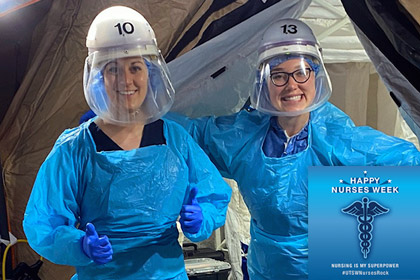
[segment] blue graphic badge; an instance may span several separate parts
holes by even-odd
[[[360,201],[356,201],[347,207],[341,210],[342,212],[347,214],[356,216],[359,223],[358,228],[359,232],[359,236],[361,251],[365,260],[370,250],[371,242],[370,242],[373,237],[373,232],[372,234],[374,217],[379,215],[388,213],[389,209],[385,207],[374,201],[369,201],[369,197],[365,197]]]
[[[420,280],[419,262],[420,258],[420,193],[419,182],[420,166],[314,166],[308,168],[308,280]]]

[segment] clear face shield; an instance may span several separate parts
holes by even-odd
[[[251,95],[251,103],[257,110],[271,115],[291,117],[300,115],[316,109],[325,103],[329,98],[331,94],[331,84],[320,55],[315,55],[308,53],[294,53],[288,52],[283,54],[277,54],[269,55],[267,59],[261,61],[260,66],[257,72],[254,90]],[[276,53],[276,50],[270,50]]]
[[[91,52],[85,61],[84,76],[84,91],[86,100],[92,111],[96,113],[98,117],[115,124],[122,125],[134,123],[139,123],[148,124],[158,119],[168,112],[174,101],[174,90],[170,81],[167,67],[165,61],[159,52],[146,51],[142,46],[136,46],[131,48],[113,48]],[[153,53],[159,53],[159,55],[151,54]]]

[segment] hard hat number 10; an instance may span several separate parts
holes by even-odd
[[[293,34],[297,33],[297,26],[292,24],[288,25],[282,25],[281,28],[283,29],[283,33],[286,34]]]
[[[126,22],[121,25],[120,23],[119,23],[113,27],[117,27],[120,35],[125,36],[125,34],[132,34],[134,32],[134,28],[133,24],[129,22]]]

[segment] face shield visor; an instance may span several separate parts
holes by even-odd
[[[287,45],[283,46],[271,46],[260,53],[259,60],[259,69],[257,70],[254,90],[251,95],[251,103],[254,108],[260,111],[271,115],[288,117],[301,115],[316,109],[325,103],[331,95],[331,84],[320,54],[318,50],[315,46],[307,45]]]
[[[84,73],[84,89],[85,97],[89,106],[97,116],[109,122],[120,125],[135,123],[139,123],[148,124],[158,119],[168,112],[174,101],[174,90],[169,78],[169,72],[163,58],[155,45],[144,45],[119,48],[111,48],[95,50],[90,53],[85,62]]]

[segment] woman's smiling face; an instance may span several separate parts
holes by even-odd
[[[143,58],[139,57],[130,57],[126,58],[122,58],[111,61],[105,67],[103,72],[105,88],[113,108],[118,111],[121,109],[121,113],[125,112],[132,113],[136,112],[144,102],[148,88],[148,70]]]
[[[271,103],[278,111],[283,112],[297,111],[302,110],[311,105],[315,97],[316,92],[315,85],[315,76],[309,64],[302,58],[293,58],[271,68],[270,73],[272,77],[280,72],[291,73],[297,77],[297,75],[303,75],[303,72],[310,69],[309,74],[305,72],[309,77],[307,81],[303,83],[298,83],[290,74],[287,83],[281,86],[274,85],[271,77],[267,80],[269,95]]]

